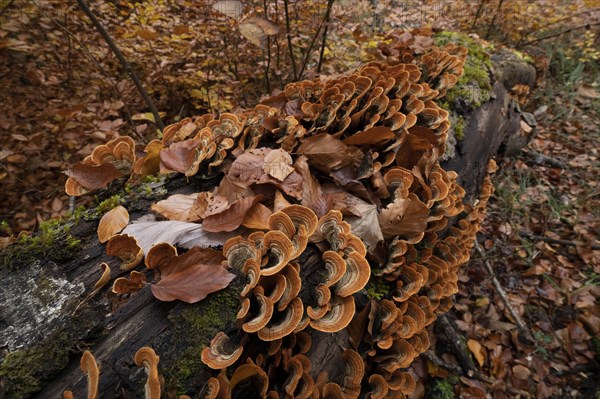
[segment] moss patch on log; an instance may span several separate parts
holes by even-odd
[[[168,385],[175,388],[178,395],[185,394],[194,394],[201,388],[199,375],[208,373],[209,369],[201,362],[200,355],[201,350],[210,344],[210,340],[220,331],[227,331],[235,328],[236,316],[240,303],[238,298],[243,286],[241,279],[236,279],[228,288],[212,294],[199,303],[189,305],[183,304],[168,317],[173,326],[173,332],[171,338],[164,341],[164,350],[171,350],[179,348],[183,351],[173,358],[177,360],[172,364],[163,364],[164,376]]]
[[[468,53],[464,67],[464,72],[456,86],[448,91],[443,101],[451,105],[449,106],[462,114],[477,108],[482,104],[490,100],[491,96],[492,87],[490,75],[491,63],[490,57],[482,45],[473,39],[463,34],[454,32],[440,32],[434,36],[435,44],[439,46],[443,46],[449,43],[457,44],[467,48]]]
[[[53,261],[59,263],[72,258],[77,251],[82,248],[82,243],[80,239],[71,234],[71,230],[78,222],[78,215],[73,214],[66,218],[51,220],[40,223],[38,232],[34,235],[23,235],[13,244],[5,248],[0,251],[0,270],[16,270],[23,266],[30,264],[38,259]]]

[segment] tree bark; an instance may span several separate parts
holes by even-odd
[[[100,383],[101,397],[143,397],[143,388],[146,377],[143,368],[135,367],[133,355],[142,346],[152,346],[160,356],[160,369],[166,389],[164,398],[186,393],[192,397],[198,397],[211,372],[200,363],[200,349],[208,344],[217,331],[234,331],[237,300],[241,284],[238,280],[226,289],[211,295],[201,302],[191,305],[180,302],[162,302],[154,299],[148,286],[125,300],[118,298],[107,288],[80,305],[101,275],[99,265],[103,262],[115,264],[106,254],[96,235],[97,220],[82,220],[70,232],[84,241],[83,249],[75,254],[72,259],[59,264],[44,258],[22,266],[0,270],[0,341],[2,345],[0,379],[0,397],[60,398],[64,390],[69,389],[80,394],[86,391],[86,377],[78,367],[82,350],[89,347],[101,366]],[[458,171],[460,182],[467,192],[466,202],[477,198],[489,159],[496,155],[509,138],[519,132],[521,120],[520,112],[503,85],[493,78],[493,98],[465,116],[464,138],[457,143],[454,157],[445,162],[444,168]],[[307,354],[312,364],[311,375],[314,379],[323,370],[334,380],[343,374],[343,363],[340,359],[341,350],[330,350],[335,347],[349,348],[347,332],[332,334],[312,332],[312,348]],[[165,184],[169,194],[193,192],[214,187],[214,182],[193,181],[189,185],[182,177]],[[132,220],[142,216],[156,199],[141,197],[127,205]],[[310,273],[321,259],[308,251],[302,255],[303,273]],[[125,275],[114,268],[112,276]]]

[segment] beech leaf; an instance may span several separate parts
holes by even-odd
[[[249,209],[255,204],[263,198],[260,194],[255,196],[250,196],[236,201],[224,211],[213,215],[208,216],[204,219],[203,226],[204,230],[210,232],[228,232],[237,229],[242,223]]]
[[[352,233],[362,239],[366,246],[369,252],[373,252],[378,243],[384,239],[382,231],[378,221],[378,213],[377,206],[363,201],[356,197],[349,195],[347,195],[348,206],[350,206],[355,214],[357,213],[361,216],[348,216],[345,218],[352,228]]]
[[[174,267],[161,268],[161,278],[159,282],[151,286],[152,293],[158,299],[164,301],[172,301],[178,299],[188,303],[194,303],[203,299],[209,294],[227,287],[231,281],[235,278],[234,274],[228,272],[221,264],[224,259],[221,252],[208,249],[194,249],[194,256],[188,256],[189,260],[182,265],[181,263]],[[177,258],[185,257],[185,254]]]
[[[179,221],[160,221],[154,222],[132,223],[124,229],[123,234],[128,234],[135,237],[140,247],[147,253],[155,243],[164,242],[186,248],[198,247],[205,248],[219,246],[223,245],[227,240],[240,234],[240,231],[224,233],[211,233],[204,230],[201,224],[183,222]]]
[[[119,205],[106,213],[103,216],[100,220],[97,230],[98,238],[100,243],[104,243],[125,228],[129,222],[129,215],[127,211],[124,207]]]
[[[121,174],[113,164],[109,163],[98,165],[91,165],[79,163],[70,167],[65,173],[68,176],[72,178],[83,187],[88,190],[92,190],[104,188],[112,181],[121,177]]]
[[[331,195],[325,193],[317,180],[312,174],[308,165],[306,156],[301,156],[296,161],[295,168],[302,177],[304,182],[303,187],[301,204],[310,208],[320,217],[326,214],[333,206],[333,199]]]
[[[176,194],[171,196],[166,199],[151,205],[151,209],[166,218],[172,220],[191,222],[200,220],[207,207],[201,205],[201,200],[199,203],[199,198],[202,193],[186,194]]]
[[[160,170],[162,174],[170,171],[185,173],[189,170],[196,158],[196,149],[200,143],[199,141],[191,139],[171,144],[168,148],[161,150],[159,154],[160,160]]]
[[[315,136],[311,136],[302,143],[296,152],[307,156],[309,164],[314,167],[325,172],[329,172],[332,169],[340,168],[351,163],[360,162],[364,154],[358,148],[349,146],[340,140],[328,134],[320,134]]]
[[[264,163],[263,168],[264,172],[280,181],[284,181],[284,179],[294,171],[292,164],[292,158],[288,152],[282,149],[276,149],[267,154],[264,159]]]
[[[392,237],[398,235],[420,233],[424,232],[427,226],[427,221],[429,210],[425,204],[421,202],[415,194],[411,193],[408,198],[397,198],[385,208],[380,211],[379,218],[379,222],[383,233],[385,237]]]
[[[379,144],[384,143],[396,137],[391,128],[383,126],[376,126],[353,135],[344,140],[343,142],[348,145],[356,145]]]

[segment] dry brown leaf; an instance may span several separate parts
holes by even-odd
[[[366,202],[356,197],[346,193],[346,206],[353,211],[352,213],[359,216],[348,216],[344,218],[351,225],[352,233],[362,239],[370,253],[374,250],[378,243],[384,239],[378,219],[378,213],[377,206]]]
[[[284,208],[289,206],[292,205],[283,195],[278,189],[275,193],[274,200],[274,207],[273,212],[277,212]]]
[[[272,213],[270,209],[264,205],[260,203],[256,203],[246,214],[242,223],[243,226],[252,229],[267,230],[269,229],[268,220]]]
[[[162,149],[159,154],[160,160],[160,173],[167,173],[173,171],[182,173],[186,173],[191,167],[196,158],[196,149],[200,143],[198,140],[191,139],[171,144],[168,148]]]
[[[119,205],[106,213],[103,216],[100,220],[97,230],[98,238],[100,243],[105,243],[112,237],[122,231],[126,227],[129,222],[129,216],[128,212],[124,207]]]
[[[301,204],[310,208],[320,217],[326,214],[329,210],[333,208],[333,199],[331,195],[325,193],[317,180],[312,174],[308,165],[306,156],[300,156],[296,161],[294,165],[295,168],[302,177],[304,182],[303,187]]]
[[[114,165],[110,163],[98,165],[90,165],[79,163],[70,167],[65,173],[65,174],[73,179],[83,187],[88,190],[104,188],[112,181],[121,177],[121,174]]]
[[[288,175],[290,175],[294,170],[292,166],[292,159],[289,153],[282,149],[277,149],[270,152],[265,156],[264,161],[263,168],[264,172],[280,181],[284,181]]]
[[[264,49],[266,46],[266,40],[267,36],[277,34],[279,30],[276,24],[262,18],[254,17],[255,18],[250,18],[240,23],[239,26],[240,33],[249,41],[253,44]]]
[[[166,218],[170,220],[189,222],[197,221],[202,219],[202,216],[206,210],[206,206],[199,204],[198,199],[202,196],[201,200],[207,195],[203,193],[194,193],[189,195],[181,194],[176,194],[171,196],[166,199],[151,205],[151,209]]]
[[[236,276],[228,272],[222,265],[224,258],[221,252],[216,250],[195,248],[187,253],[176,258],[176,267],[168,267],[172,262],[168,263],[166,267],[160,269],[161,277],[160,281],[151,287],[153,295],[158,299],[164,301],[172,301],[178,299],[188,303],[194,303],[203,299],[209,294],[227,287]]]
[[[480,367],[482,367],[485,361],[485,352],[483,348],[479,342],[475,340],[471,339],[468,339],[467,344],[468,347],[471,352],[474,356],[478,363]]]
[[[262,199],[262,195],[254,195],[256,196],[251,196],[238,200],[229,206],[222,212],[208,216],[204,220],[202,225],[205,231],[212,232],[229,232],[238,228],[242,223],[249,209],[255,204]]]
[[[297,153],[305,155],[308,159],[309,164],[314,167],[328,173],[331,169],[337,169],[352,163],[360,163],[364,155],[358,148],[349,146],[340,140],[328,134],[318,134],[320,135],[312,136],[305,140],[297,150]]]
[[[147,254],[154,243],[165,242],[185,248],[200,247],[205,248],[223,245],[230,238],[239,235],[239,232],[227,233],[211,233],[204,230],[201,224],[176,221],[159,221],[155,222],[134,223],[129,225],[124,229],[123,234],[128,234],[135,237],[143,251]]]
[[[361,132],[359,132],[347,138],[343,142],[348,145],[366,145],[381,144],[386,142],[396,137],[393,131],[389,127],[381,126],[376,126]]]
[[[421,202],[415,194],[411,193],[408,198],[397,198],[380,212],[379,217],[379,222],[383,233],[385,237],[391,237],[399,235],[418,233],[424,232],[427,226],[427,221],[429,210],[425,204]]]

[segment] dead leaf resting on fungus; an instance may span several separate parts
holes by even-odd
[[[228,272],[222,265],[224,258],[221,251],[202,248],[195,248],[184,254],[173,258],[159,269],[161,278],[159,282],[151,286],[152,293],[158,299],[164,301],[170,301],[178,299],[188,303],[194,303],[203,299],[209,294],[227,287],[236,276]]]
[[[301,156],[296,160],[295,169],[299,172],[303,179],[303,187],[301,204],[315,211],[316,214],[320,217],[326,214],[333,206],[333,200],[330,194],[325,194],[321,186],[317,180],[312,174],[308,165],[306,156]]]
[[[287,156],[281,154],[279,150],[272,150],[269,148],[258,148],[246,152],[240,155],[232,164],[227,174],[230,183],[222,181],[217,192],[223,191],[225,185],[242,186],[246,188],[254,184],[270,184],[275,186],[285,192],[286,194],[298,199],[302,198],[302,178],[294,169],[291,165],[291,158],[288,153],[282,150]]]
[[[129,215],[126,209],[122,206],[117,206],[103,215],[103,216],[100,220],[97,231],[99,240],[100,243],[104,243],[125,228],[129,222]]]
[[[360,162],[364,154],[358,148],[346,145],[344,142],[328,134],[321,134],[307,138],[298,149],[297,152],[306,156],[310,165],[322,171],[328,172],[332,169],[337,169],[351,163]]]
[[[197,221],[202,219],[202,216],[206,210],[206,204],[202,200],[205,195],[204,193],[195,193],[187,195],[181,194],[176,194],[171,196],[166,199],[151,205],[151,209],[166,218],[170,220],[189,222]]]
[[[79,185],[88,190],[100,189],[101,188],[106,188],[109,182],[121,177],[121,174],[113,164],[109,163],[98,165],[89,165],[81,163],[78,163],[69,168],[65,174],[76,181]],[[67,193],[74,196],[76,194]]]
[[[294,170],[292,166],[292,159],[289,153],[282,149],[276,149],[267,154],[264,159],[264,163],[263,168],[264,172],[277,179],[277,180],[284,181],[287,176],[291,174]]]
[[[260,194],[255,196],[251,196],[238,200],[222,212],[206,217],[202,225],[205,231],[217,233],[218,232],[229,232],[238,228],[242,223],[249,209],[263,198]]]
[[[350,195],[346,195],[347,199],[347,205],[356,216],[348,216],[345,218],[351,226],[353,234],[361,238],[366,245],[369,252],[372,252],[376,247],[379,242],[384,240],[383,234],[378,219],[378,213],[377,206],[363,201],[356,197]]]
[[[380,211],[379,218],[379,222],[384,236],[389,238],[398,235],[420,233],[424,232],[427,226],[427,221],[429,210],[425,204],[419,200],[415,193],[410,193],[408,198],[397,198],[385,208]]]
[[[136,238],[140,246],[146,254],[155,243],[163,242],[189,249],[195,247],[205,248],[223,245],[227,240],[240,234],[240,232],[212,233],[205,231],[201,224],[191,223],[176,221],[160,221],[156,222],[133,223],[129,225],[124,229],[123,234],[128,234]]]

